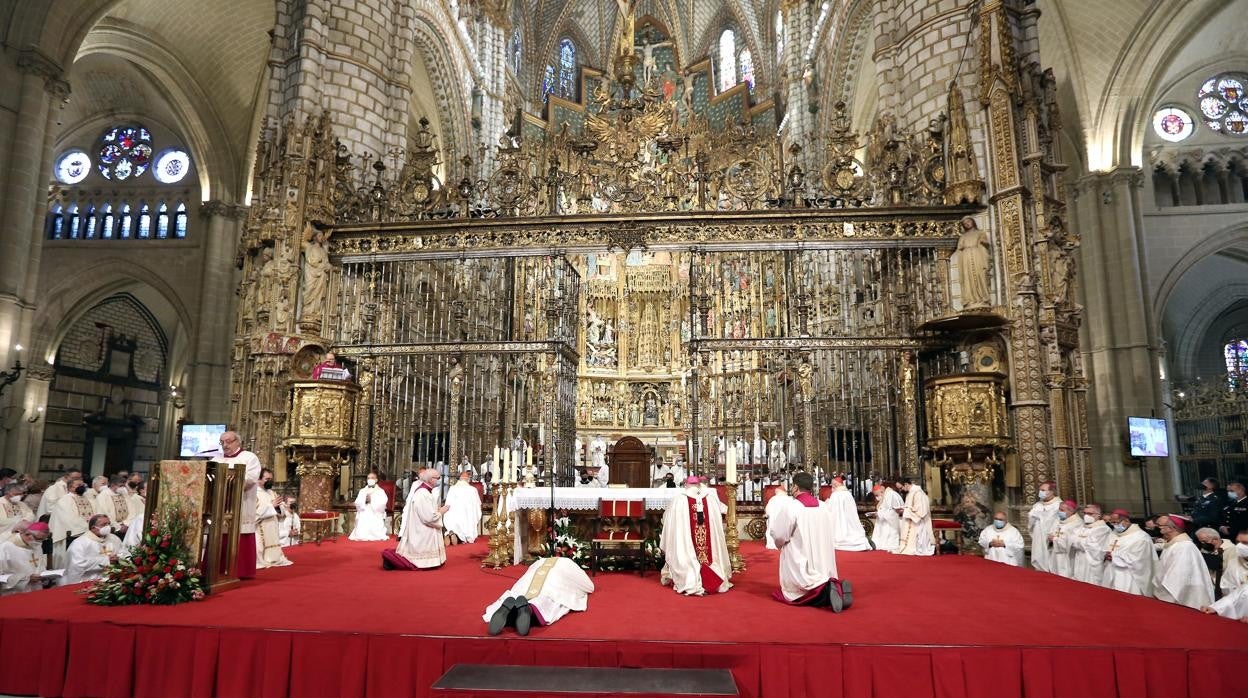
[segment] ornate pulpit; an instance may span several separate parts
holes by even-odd
[[[291,383],[291,404],[288,436],[283,442],[296,466],[296,472],[300,478],[300,494],[301,506],[304,511],[330,510],[334,476],[339,467],[351,460],[352,453],[356,450],[355,423],[356,409],[360,388],[355,382],[318,380],[314,381],[296,381]]]
[[[148,487],[148,502],[144,523],[145,530],[167,517],[176,516],[186,520],[186,544],[191,559],[200,561],[206,585],[210,592],[218,592],[238,583],[236,563],[241,521],[242,499],[246,473],[244,465],[201,461],[166,461],[160,462],[151,474]]]

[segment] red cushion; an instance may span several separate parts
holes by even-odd
[[[301,513],[300,516],[301,520],[327,520],[337,518],[338,514],[334,512],[319,512],[311,511],[309,512]]]
[[[643,540],[639,533],[629,531],[605,531],[596,535],[593,541],[598,542],[626,542],[628,541],[639,542]]]
[[[956,521],[948,519],[932,519],[932,525],[934,529],[961,529],[962,525]]]
[[[764,490],[762,502],[765,506],[769,501],[784,485],[767,485]]]
[[[379,481],[378,486],[387,494],[387,502],[386,509],[387,513],[393,513],[394,511],[396,501],[395,499],[396,483],[393,481],[384,480]]]
[[[471,484],[477,491],[482,501],[485,501],[484,484],[478,481],[476,482],[472,482]]]
[[[637,500],[630,501],[602,499],[600,502],[599,513],[600,517],[620,517],[639,518],[644,516],[644,502]]]

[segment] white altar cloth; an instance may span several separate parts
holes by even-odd
[[[555,487],[554,492],[554,505],[556,509],[587,511],[596,511],[602,499],[622,501],[644,501],[646,510],[666,510],[672,499],[684,490],[677,488],[627,488]],[[550,487],[520,487],[512,491],[506,504],[507,515],[510,517],[514,534],[513,553],[513,565],[523,562],[526,533],[528,526],[522,511],[528,509],[550,509],[552,492]]]

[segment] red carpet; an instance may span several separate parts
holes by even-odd
[[[1248,665],[1248,626],[1153,601],[967,557],[905,558],[879,553],[842,553],[841,574],[855,583],[855,607],[844,614],[782,605],[769,598],[776,581],[776,554],[752,542],[743,547],[749,569],[728,594],[688,599],[658,585],[657,574],[600,573],[588,609],[521,639],[510,631],[491,639],[480,614],[524,569],[480,570],[484,544],[451,548],[445,568],[428,572],[383,572],[379,567],[381,544],[343,541],[288,550],[295,566],[259,572],[258,579],[215,598],[175,607],[101,608],[87,605],[69,588],[0,599],[0,693],[51,696],[225,697],[424,696],[443,671],[459,662],[583,666],[730,668],[743,696],[1055,698],[1059,696],[1162,698],[1248,696],[1248,686],[1236,669]]]

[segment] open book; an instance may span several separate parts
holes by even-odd
[[[58,569],[54,570],[49,570],[42,572],[40,576],[45,580],[53,580],[58,579],[64,575],[65,571],[64,569]]]

